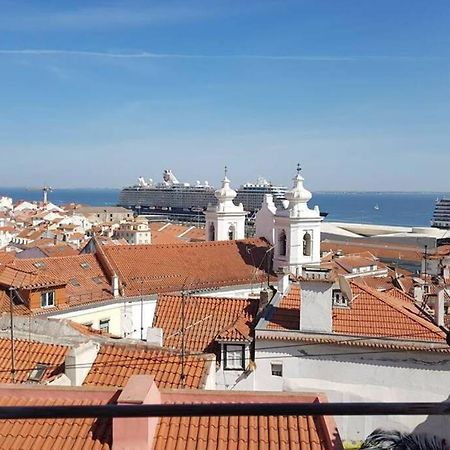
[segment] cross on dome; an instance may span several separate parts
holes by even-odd
[[[301,203],[306,204],[312,197],[311,192],[306,189],[303,185],[304,179],[300,174],[301,168],[299,162],[296,169],[297,173],[293,180],[294,182],[293,189],[286,193],[286,199],[289,200],[290,206],[291,208]]]
[[[230,203],[237,195],[237,193],[230,186],[230,181],[227,176],[228,171],[228,167],[224,165],[224,178],[222,182],[222,188],[215,191],[215,195],[219,202],[220,203],[225,203],[223,202]]]

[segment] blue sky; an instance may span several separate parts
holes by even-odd
[[[298,161],[302,164],[308,187],[314,190],[423,190],[450,191],[450,3],[446,0],[297,0],[141,2],[47,1],[20,2],[0,0],[0,155],[2,163],[0,186],[36,186],[45,182],[60,187],[118,187],[133,183],[139,175],[160,180],[162,170],[168,166],[184,181],[207,180],[218,186],[225,163],[235,185],[262,175],[277,183],[290,184]]]

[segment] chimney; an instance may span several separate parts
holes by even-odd
[[[91,341],[71,347],[65,358],[65,374],[69,379],[72,386],[81,386],[90,370],[99,350],[99,344]]]
[[[283,295],[288,291],[290,284],[290,274],[289,269],[290,268],[284,267],[282,268],[281,269],[281,273],[278,274],[278,278],[277,291],[282,295]]]
[[[112,277],[111,281],[111,285],[112,291],[114,298],[119,297],[120,294],[119,289],[119,279],[117,275],[115,273]]]
[[[147,450],[152,448],[153,441],[156,433],[159,421],[159,417],[126,418],[118,417],[113,419],[113,441],[112,450]],[[161,404],[161,395],[151,375],[133,375],[129,380],[119,397],[117,401],[117,405]]]
[[[304,332],[319,333],[332,333],[332,291],[333,281],[331,271],[322,269],[304,269],[301,284],[300,324],[300,331]]]
[[[424,292],[423,286],[414,286],[413,293],[414,298],[416,301],[417,302],[422,303],[424,295],[423,296]]]
[[[262,313],[272,298],[273,296],[273,291],[269,288],[265,288],[260,291],[259,301],[258,310],[258,315]]]
[[[438,288],[437,294],[434,298],[434,316],[436,325],[440,326],[440,327],[445,325],[444,317],[445,315],[444,310],[445,312],[444,303],[444,289],[442,288]]]
[[[153,345],[160,347],[164,346],[163,345],[163,330],[162,328],[158,328],[148,327],[147,330],[147,343]]]

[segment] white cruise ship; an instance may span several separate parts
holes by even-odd
[[[151,180],[147,181],[141,177],[136,185],[123,188],[119,197],[119,206],[133,209],[139,214],[157,214],[175,217],[190,216],[198,217],[210,204],[214,205],[217,201],[214,194],[215,190],[208,182],[192,184],[180,182],[170,170],[165,170],[163,174],[163,182],[155,183]],[[237,190],[236,204],[242,203],[245,211],[249,212],[249,220],[258,211],[262,204],[265,194],[272,194],[276,207],[281,206],[288,188],[281,186],[275,186],[263,178],[259,178],[256,183],[246,183]]]
[[[436,204],[431,223],[431,227],[450,229],[450,197],[445,197],[437,201]]]

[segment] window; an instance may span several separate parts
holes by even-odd
[[[32,370],[28,378],[28,381],[35,382],[40,382],[42,379],[48,367],[46,364],[41,364],[37,363],[36,368]]]
[[[235,238],[235,229],[233,225],[232,224],[229,228],[228,232],[228,236],[229,240],[234,240]]]
[[[233,370],[243,370],[245,367],[245,346],[241,345],[233,345],[227,344],[224,349],[225,357],[225,362],[224,369]]]
[[[37,261],[33,263],[34,266],[39,269],[45,268],[45,263],[44,263],[40,261]]]
[[[343,293],[342,293],[340,289],[333,289],[332,294],[333,301],[333,305],[338,306],[348,306],[347,300]]]
[[[75,278],[71,278],[73,279],[70,279],[70,282],[73,286],[77,287],[81,286],[80,285],[79,281]]]
[[[209,227],[209,239],[210,241],[214,241],[215,239],[215,228],[213,223],[211,223]]]
[[[85,262],[83,262],[80,264],[81,268],[85,269],[89,269],[90,267],[89,263]]]
[[[101,319],[99,322],[99,328],[102,332],[109,333],[109,329],[110,319]]]
[[[41,306],[42,308],[46,308],[55,306],[55,292],[53,291],[49,291],[41,293]]]
[[[306,232],[303,239],[303,256],[311,256],[311,251],[312,245],[311,236],[309,232]]]
[[[272,376],[281,377],[283,376],[283,367],[282,363],[271,363],[271,370]]]
[[[279,251],[279,255],[282,256],[286,256],[287,243],[286,242],[286,234],[284,230],[282,230],[279,235],[278,239]]]

